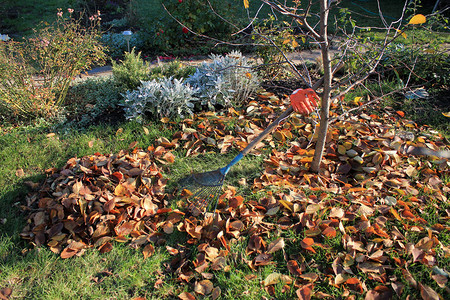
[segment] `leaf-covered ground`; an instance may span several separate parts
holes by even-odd
[[[80,158],[70,158],[63,169],[47,169],[47,178],[43,184],[29,183],[35,190],[27,196],[24,208],[29,217],[21,236],[37,246],[44,246],[66,259],[92,251],[109,252],[119,242],[142,250],[143,260],[153,256],[158,248],[167,250],[172,258],[165,262],[155,287],[169,281],[177,283],[179,289],[170,292],[170,296],[186,299],[225,297],[226,291],[216,283],[220,274],[248,268],[254,272],[244,277],[264,289],[266,298],[354,298],[377,299],[401,298],[446,299],[450,294],[448,281],[450,260],[450,206],[448,202],[450,187],[449,160],[433,156],[413,156],[403,149],[413,146],[437,151],[450,149],[448,141],[440,134],[407,120],[402,112],[383,110],[375,114],[364,109],[340,118],[344,105],[333,105],[332,121],[320,175],[310,172],[309,168],[314,152],[314,115],[306,120],[291,116],[248,156],[265,158],[261,171],[242,172],[250,177],[233,178],[237,173],[230,172],[218,203],[216,214],[188,210],[189,200],[182,198],[169,182],[176,179],[176,162],[192,156],[237,154],[276,117],[288,103],[269,93],[262,93],[243,110],[230,109],[224,114],[204,113],[178,123],[160,120],[175,133],[171,138],[161,137],[145,150],[132,143],[129,149],[113,154],[97,153]],[[271,265],[273,271],[261,278],[260,269]],[[167,243],[174,234],[179,243]],[[143,126],[142,134],[149,130]]]

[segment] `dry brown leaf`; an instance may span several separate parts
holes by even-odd
[[[440,300],[439,294],[430,287],[429,286],[418,283],[419,289],[420,289],[420,293],[422,297],[423,300]]]
[[[279,250],[283,249],[285,245],[284,240],[285,239],[281,237],[273,241],[268,245],[266,253],[269,254],[271,254]]]
[[[148,244],[144,247],[143,252],[144,260],[153,255],[155,251],[154,246],[152,244]]]
[[[296,290],[296,293],[299,300],[310,300],[312,295],[312,291],[314,286],[313,284],[307,284]]]
[[[196,299],[193,295],[188,292],[182,292],[182,293],[178,295],[178,298],[182,300],[194,300]]]
[[[10,299],[10,297],[12,293],[12,289],[8,287],[7,287],[0,289],[0,298],[1,300],[5,300]]]
[[[300,276],[302,273],[302,271],[297,262],[298,261],[293,260],[289,260],[287,263],[287,267],[290,273],[295,276]]]
[[[219,298],[221,294],[221,290],[220,287],[216,287],[212,289],[211,295],[212,299],[215,300]]]

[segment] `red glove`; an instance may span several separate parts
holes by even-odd
[[[302,114],[308,114],[312,112],[318,105],[316,100],[320,100],[319,96],[316,93],[313,89],[309,88],[305,89],[298,89],[293,92],[291,96],[290,95],[291,104],[296,112],[298,112]]]

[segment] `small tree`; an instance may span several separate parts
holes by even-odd
[[[392,43],[405,36],[405,31],[408,27],[424,23],[426,18],[420,14],[415,16],[404,26],[405,13],[411,1],[405,1],[401,16],[395,21],[388,23],[382,13],[380,4],[378,0],[379,16],[383,25],[376,30],[384,32],[384,38],[379,41],[372,41],[361,37],[360,32],[372,30],[369,28],[358,27],[345,10],[341,10],[340,22],[335,22],[335,31],[341,38],[329,37],[329,16],[331,11],[339,11],[340,0],[299,1],[297,0],[291,1],[289,6],[287,1],[278,1],[260,0],[261,6],[254,16],[250,16],[249,5],[249,0],[242,0],[249,17],[249,23],[235,32],[241,34],[248,32],[258,18],[264,5],[268,6],[274,14],[279,13],[274,19],[284,18],[286,24],[291,24],[292,32],[296,31],[303,41],[311,40],[320,47],[323,72],[322,79],[313,83],[305,61],[303,61],[301,70],[297,69],[293,62],[289,60],[282,47],[273,36],[267,35],[260,31],[255,31],[249,34],[257,35],[259,40],[265,40],[265,43],[244,44],[236,42],[213,40],[219,44],[223,43],[236,46],[248,45],[266,47],[270,45],[280,53],[285,62],[306,86],[315,88],[321,95],[320,123],[317,132],[317,138],[314,157],[311,166],[312,171],[319,172],[330,120],[330,104],[334,101],[339,101],[351,90],[360,85],[364,86],[364,82],[371,76],[377,75],[377,69],[388,56]],[[346,75],[340,79],[339,83],[333,84],[333,78],[337,71],[345,67]],[[330,45],[333,38],[339,46],[339,53],[332,58],[330,52]],[[410,64],[403,64],[413,74],[417,59],[411,57]],[[409,88],[408,81],[398,86],[398,91]],[[188,28],[190,32],[202,37],[208,37]],[[297,44],[296,40],[286,39],[288,43]],[[382,95],[372,97],[376,100],[383,99]],[[351,111],[342,111],[343,116]],[[315,7],[317,3],[321,4],[319,8]],[[177,20],[180,25],[186,25]]]
[[[318,173],[324,150],[330,119],[330,105],[333,100],[341,99],[346,93],[358,85],[362,85],[367,78],[374,74],[381,61],[385,58],[386,50],[392,42],[405,35],[402,25],[406,8],[409,1],[405,2],[403,13],[399,19],[389,24],[385,21],[380,9],[379,14],[384,25],[382,29],[385,33],[384,40],[380,43],[372,43],[367,40],[363,41],[359,38],[356,24],[350,19],[351,28],[349,33],[344,26],[336,26],[336,31],[340,32],[346,40],[340,43],[340,53],[332,59],[330,53],[330,38],[328,32],[330,11],[338,6],[340,0],[320,0],[319,14],[313,14],[312,9],[314,4],[312,0],[306,1],[304,8],[300,8],[299,1],[293,1],[293,6],[289,7],[286,3],[264,0],[260,1],[269,6],[274,10],[295,20],[290,24],[297,24],[302,30],[302,34],[314,40],[320,46],[323,72],[321,95],[320,121],[318,129],[314,156],[311,166],[312,171]],[[337,70],[341,69],[347,61],[350,51],[352,58],[357,61],[357,68],[347,74],[346,78],[340,80],[339,84],[332,85],[333,77]],[[411,19],[410,24],[420,24],[425,22],[425,17],[420,15]],[[313,86],[311,82],[304,80],[312,77],[308,75],[299,77],[309,86]],[[295,65],[284,56],[291,67],[295,69]],[[244,1],[244,5],[248,8],[248,1]],[[300,74],[297,69],[294,74]],[[305,65],[303,70],[308,70]],[[314,86],[318,86],[318,81]],[[407,88],[406,84],[402,88]],[[380,4],[377,0],[379,9]]]

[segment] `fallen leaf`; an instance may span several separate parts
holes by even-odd
[[[426,285],[424,285],[420,283],[418,283],[419,289],[420,289],[420,293],[422,297],[423,300],[440,300],[439,294],[435,292],[432,288]]]
[[[211,293],[214,287],[212,282],[209,280],[206,279],[199,282],[196,282],[194,287],[194,291],[199,294],[202,295],[207,295]]]
[[[292,275],[298,276],[302,274],[302,272],[297,262],[298,261],[293,260],[289,260],[287,263],[287,267],[289,271]]]
[[[311,298],[313,288],[313,284],[307,284],[296,290],[296,294],[299,300],[310,300]]]
[[[279,250],[284,248],[285,244],[284,242],[284,238],[281,237],[273,241],[268,245],[266,253],[269,254],[271,254]]]
[[[154,246],[152,244],[148,244],[144,247],[143,252],[144,260],[153,255],[155,251]]]
[[[193,295],[188,292],[182,292],[182,293],[178,295],[178,298],[182,300],[194,300],[196,299]]]
[[[211,295],[212,299],[215,300],[219,298],[221,294],[221,290],[220,287],[216,287],[212,289]]]
[[[280,278],[282,274],[278,273],[270,273],[264,280],[264,286],[267,286],[277,284],[280,280]]]
[[[328,238],[332,238],[336,237],[337,232],[336,231],[333,227],[328,227],[321,233]]]
[[[7,287],[0,289],[0,298],[1,300],[5,300],[10,299],[10,297],[12,293],[12,289],[8,287]]]
[[[440,288],[445,288],[446,284],[447,284],[448,280],[447,276],[437,274],[433,274],[431,277],[433,278]]]

